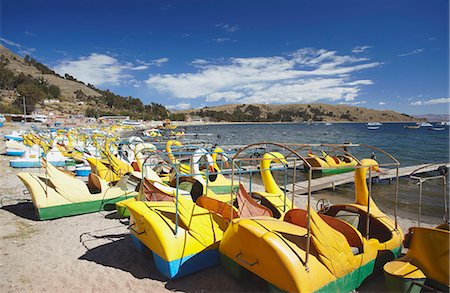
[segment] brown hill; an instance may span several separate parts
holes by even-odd
[[[83,84],[78,82],[65,79],[56,75],[50,74],[44,74],[39,70],[35,67],[31,65],[26,63],[23,58],[20,57],[1,45],[0,46],[0,55],[3,55],[8,58],[10,62],[7,67],[11,70],[16,74],[23,73],[27,75],[30,75],[35,78],[43,78],[50,84],[55,85],[59,87],[61,91],[61,96],[62,100],[70,99],[75,97],[75,92],[79,90],[83,92],[86,96],[101,96],[101,94]]]
[[[54,74],[50,74],[44,73],[40,70],[0,44],[0,56],[2,55],[7,58],[8,62],[7,68],[12,71],[16,75],[22,73],[26,75],[31,75],[33,78],[38,79],[43,78],[48,84],[58,86],[60,90],[59,103],[40,104],[36,106],[37,111],[43,113],[52,112],[56,114],[84,114],[86,109],[90,105],[82,101],[81,102],[76,99],[76,92],[82,92],[85,96],[96,97],[101,97],[100,93],[79,82],[66,79]],[[10,106],[18,94],[17,90],[10,90],[0,89],[0,98],[2,103]]]
[[[212,120],[223,121],[270,121],[274,122],[279,121],[348,121],[361,122],[378,121],[382,122],[395,121],[416,121],[421,120],[408,115],[389,110],[376,110],[363,107],[359,107],[344,105],[334,105],[317,103],[315,104],[277,104],[273,105],[261,104],[254,104],[250,105],[240,104],[232,104],[213,107],[206,107],[199,109],[194,109],[179,111],[176,113],[182,113],[194,116],[208,117]]]
[[[102,90],[90,85],[86,85],[82,82],[67,74],[62,77],[40,62],[28,56],[22,58],[0,45],[0,111],[8,113],[22,113],[22,102],[20,94],[26,98],[27,112],[37,112],[45,114],[51,112],[55,114],[69,114],[93,116],[112,115],[120,115],[129,116],[133,119],[158,120],[169,118],[173,120],[184,120],[184,116],[171,114],[164,106],[157,103],[146,105],[138,98],[120,96],[108,90]]]

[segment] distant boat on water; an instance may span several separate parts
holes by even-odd
[[[423,122],[418,124],[420,127],[430,127],[434,126],[430,123],[426,122]]]
[[[403,127],[406,129],[419,129],[421,126],[417,124],[413,125],[404,125]]]
[[[433,126],[428,128],[429,130],[436,131],[441,131],[445,130],[445,126],[444,125],[436,124],[437,125],[433,125]]]
[[[379,122],[370,122],[366,124],[368,130],[378,130],[382,124]]]
[[[140,127],[143,125],[137,121],[131,120],[124,120],[122,123],[123,126],[135,126]]]

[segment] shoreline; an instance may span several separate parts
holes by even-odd
[[[324,125],[325,123],[340,124],[363,124],[374,121],[357,121],[359,122],[353,121],[314,121],[308,122],[304,121],[292,122],[188,122],[172,121],[172,124],[182,127],[188,126],[209,125],[240,125],[244,124],[256,125],[260,124],[261,125],[268,124],[266,125],[275,124],[311,124]],[[417,121],[382,121],[379,123],[393,124],[414,123]]]

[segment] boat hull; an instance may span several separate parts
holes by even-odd
[[[155,265],[159,272],[169,279],[174,279],[189,275],[197,272],[203,270],[220,265],[220,255],[218,249],[209,249],[171,261],[167,261],[146,247],[138,238],[131,234],[132,241],[137,250],[141,252],[144,255],[150,255],[151,253]]]
[[[175,215],[177,208],[175,202],[164,201],[154,202],[130,201],[127,205],[130,216],[130,229],[133,241],[138,250],[147,254],[151,252],[157,269],[161,274],[170,279],[182,277],[220,264],[220,259],[218,251],[219,243],[226,228],[226,221],[222,218],[195,204],[191,201],[180,198],[178,202],[178,215],[179,225],[176,229]]]
[[[6,151],[6,155],[9,156],[16,156],[21,157],[24,153],[25,151],[24,150],[8,149]]]
[[[355,270],[349,273],[343,277],[331,282],[319,289],[313,292],[349,292],[356,289],[361,285],[363,281],[373,273],[375,266],[375,260],[373,260]],[[234,277],[238,279],[245,278],[253,274],[252,272],[247,270],[239,265],[231,259],[221,253],[220,257],[222,266],[224,266],[229,273]],[[269,292],[286,292],[286,291],[269,282],[268,281]]]
[[[10,166],[14,168],[40,168],[42,165],[40,161],[41,160],[11,160],[10,162]],[[65,161],[53,161],[55,162],[50,161],[49,163],[57,167],[61,167],[65,166]]]
[[[131,197],[129,196],[121,196],[119,197],[110,199],[82,202],[70,204],[37,208],[37,213],[40,220],[49,220],[64,217],[72,216],[89,213],[98,212],[103,210],[110,205],[114,205],[118,201],[124,200]]]
[[[89,176],[90,172],[91,172],[91,168],[89,167],[85,168],[79,168],[75,169],[75,174],[76,176],[85,177]]]
[[[5,135],[4,137],[7,141],[8,140],[23,141],[23,138],[21,137],[9,135]]]

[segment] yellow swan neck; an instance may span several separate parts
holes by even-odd
[[[364,167],[362,168],[357,168],[355,171],[354,177],[355,187],[355,203],[364,206],[368,206],[369,201],[370,199],[370,210],[372,211],[379,210],[375,203],[374,203],[373,199],[368,197],[368,189],[366,179],[368,168],[369,167]]]
[[[173,154],[171,149],[172,145],[181,146],[181,143],[177,141],[173,140],[168,140],[166,144],[166,152],[172,164],[179,164],[179,162],[175,157]]]
[[[270,154],[264,154],[263,159],[260,164],[260,172],[266,192],[274,194],[283,194],[283,192],[279,187],[274,179],[272,174],[270,170],[270,165],[274,158],[274,156]]]
[[[224,152],[222,148],[218,147],[216,147],[211,155],[213,163],[213,165],[214,169],[218,172],[220,172],[220,169],[217,163],[217,157],[219,153],[223,153]]]

